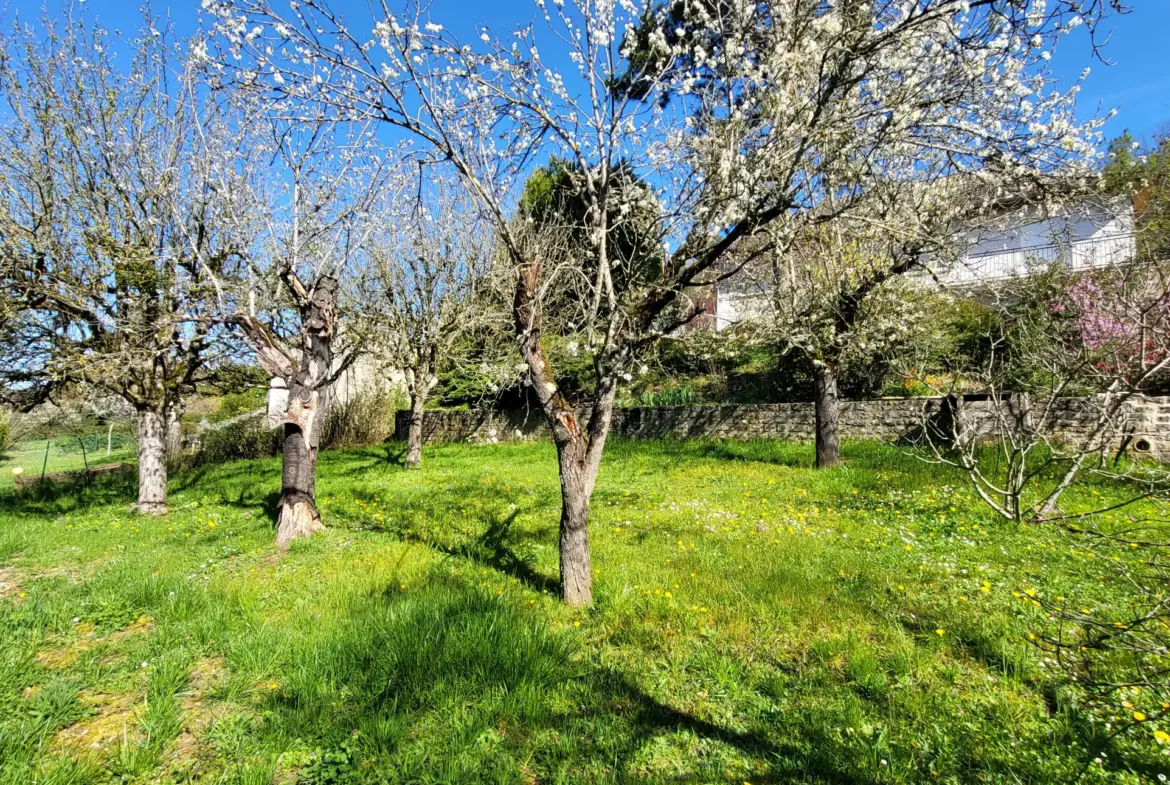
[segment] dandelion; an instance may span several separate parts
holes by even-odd
[[[936,632],[937,635],[941,636],[945,634],[945,629],[941,628],[937,628],[935,632]]]
[[[1132,714],[1134,720],[1138,722],[1144,722],[1147,718],[1145,714],[1140,711],[1135,710]]]
[[[1159,729],[1154,731],[1154,737],[1158,744],[1166,744],[1170,743],[1170,734],[1163,730]]]

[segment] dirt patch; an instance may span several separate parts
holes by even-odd
[[[21,583],[20,577],[16,570],[8,567],[0,567],[0,598],[6,598],[12,596],[16,602],[19,602],[19,598]]]
[[[96,646],[116,643],[133,636],[149,634],[153,629],[153,620],[147,616],[141,616],[133,623],[125,628],[116,631],[106,636],[98,636],[93,624],[81,621],[75,628],[80,639],[69,645],[41,651],[37,655],[37,662],[43,667],[54,669],[64,669],[72,666],[83,652]]]
[[[175,743],[172,757],[179,762],[205,757],[207,750],[202,738],[206,731],[226,710],[226,705],[212,701],[211,694],[227,676],[226,665],[222,657],[207,657],[198,661],[191,670],[187,689],[178,695],[184,718],[183,728]]]
[[[136,710],[139,701],[133,696],[124,694],[96,693],[84,691],[78,697],[94,714],[89,718],[62,729],[56,735],[53,742],[54,752],[70,752],[80,758],[105,758],[118,749],[123,742],[138,743],[143,737]]]

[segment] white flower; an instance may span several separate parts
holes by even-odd
[[[425,25],[425,29],[429,32],[434,33],[438,33],[443,30],[443,26],[439,24],[429,22]]]

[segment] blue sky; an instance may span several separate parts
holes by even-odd
[[[1107,24],[1109,42],[1103,53],[1106,63],[1093,58],[1086,35],[1075,35],[1063,41],[1053,58],[1054,71],[1066,86],[1076,79],[1086,65],[1092,69],[1079,98],[1079,111],[1085,118],[1117,108],[1119,114],[1106,125],[1106,137],[1116,136],[1128,128],[1138,139],[1148,140],[1164,124],[1170,131],[1170,48],[1165,39],[1170,27],[1170,0],[1127,0],[1134,10],[1125,15],[1112,17]],[[463,36],[471,37],[475,26],[485,23],[497,31],[532,21],[536,13],[533,0],[432,0],[431,17]],[[87,0],[80,5],[111,29],[136,27],[139,3],[122,0]],[[152,0],[155,14],[169,15],[180,35],[194,31],[198,22],[199,0]],[[38,18],[46,0],[7,0],[8,17],[17,12],[25,21]],[[354,19],[368,17],[367,0],[332,0],[331,5]],[[48,0],[47,8],[60,9],[68,0]]]

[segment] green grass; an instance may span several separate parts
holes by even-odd
[[[48,444],[48,454],[46,459],[46,439],[20,441],[8,452],[0,455],[0,490],[14,487],[13,470],[19,467],[24,476],[40,476],[43,470],[47,473],[82,470],[87,463],[91,466],[110,463],[129,462],[136,460],[135,444],[123,434],[115,434],[112,452],[107,456],[105,449],[105,433],[88,435],[85,454],[81,449],[76,438],[66,437],[50,440]]]
[[[318,490],[328,530],[282,554],[273,549],[271,513],[279,483],[278,459],[206,467],[173,477],[169,518],[132,517],[128,479],[111,477],[82,490],[0,496],[0,784],[109,782],[288,783],[578,783],[585,782],[747,783],[1071,782],[1151,782],[1168,767],[1151,721],[1117,737],[1103,724],[1124,718],[1092,713],[1027,639],[1047,622],[1032,596],[1058,596],[1107,616],[1125,606],[1104,559],[1051,530],[995,522],[948,473],[889,446],[847,444],[845,467],[814,473],[811,447],[772,443],[614,442],[593,500],[594,608],[572,611],[556,600],[557,481],[551,444],[428,448],[424,468],[407,473],[387,446],[325,453]],[[1101,484],[1077,490],[1073,505],[1117,497],[1125,490]],[[1162,711],[1132,694],[1127,700],[1154,718]]]

